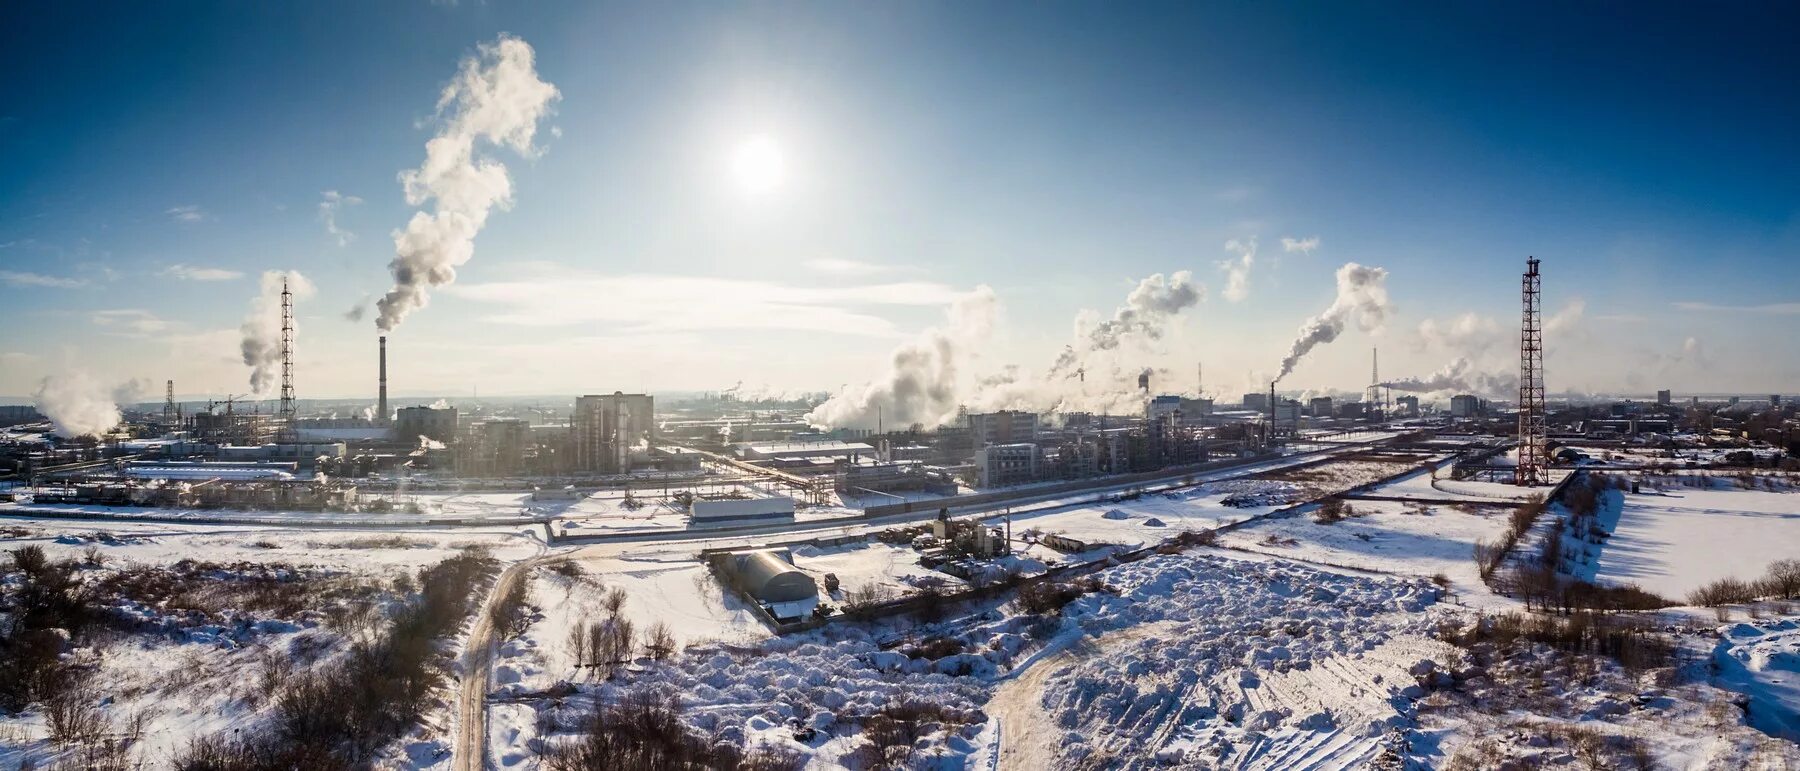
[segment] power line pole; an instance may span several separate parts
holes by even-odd
[[[1540,298],[1541,284],[1538,258],[1530,257],[1522,281],[1521,367],[1519,393],[1519,421],[1518,425],[1519,451],[1514,483],[1520,486],[1539,486],[1547,483],[1546,458],[1547,435]]]

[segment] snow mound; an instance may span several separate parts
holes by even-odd
[[[1101,515],[1103,519],[1112,520],[1125,520],[1130,518],[1130,514],[1120,509],[1115,508],[1108,511]]]

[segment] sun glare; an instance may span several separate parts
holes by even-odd
[[[781,186],[786,176],[786,163],[780,147],[768,135],[758,135],[748,139],[741,144],[735,153],[732,164],[733,174],[737,182],[745,191],[758,194],[767,193]]]

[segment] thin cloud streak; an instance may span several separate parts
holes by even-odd
[[[462,284],[445,288],[446,293],[474,302],[503,306],[507,309],[485,318],[492,323],[541,327],[604,322],[639,331],[688,331],[722,329],[785,329],[887,338],[898,334],[892,321],[859,310],[871,306],[945,306],[962,294],[950,286],[929,282],[898,282],[838,287],[797,287],[762,281],[645,274],[641,275],[549,277],[536,280]]]

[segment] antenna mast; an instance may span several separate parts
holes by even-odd
[[[1518,412],[1519,451],[1514,483],[1520,486],[1539,486],[1547,483],[1546,462],[1547,427],[1546,423],[1545,388],[1543,381],[1543,349],[1540,298],[1541,282],[1538,258],[1530,257],[1522,281],[1521,365]]]

